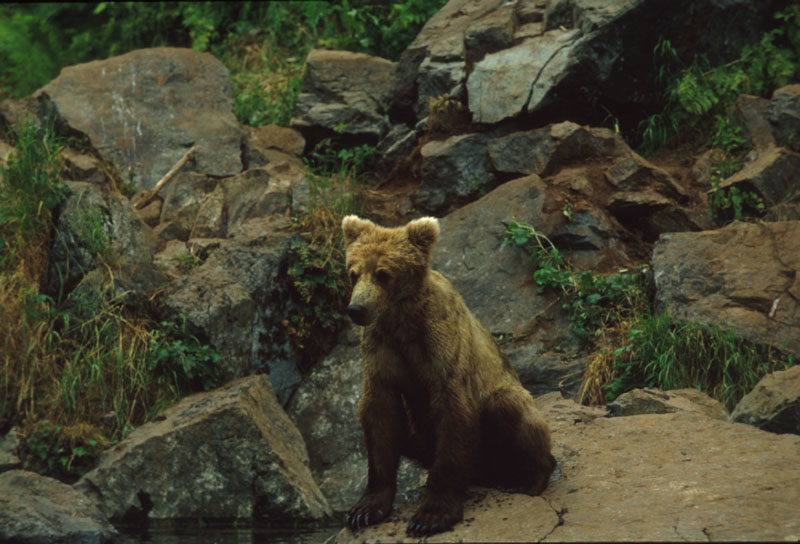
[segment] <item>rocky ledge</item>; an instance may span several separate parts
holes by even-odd
[[[552,428],[554,451],[560,466],[546,492],[537,497],[472,487],[465,505],[464,520],[451,531],[428,538],[426,542],[502,541],[506,542],[625,541],[800,540],[800,522],[796,505],[800,503],[800,487],[791,483],[800,481],[800,466],[796,462],[800,444],[800,435],[777,435],[742,424],[725,422],[693,410],[609,418],[605,409],[584,407],[553,392],[536,399]],[[417,540],[405,539],[405,526],[416,508],[412,503],[395,512],[388,522],[353,533],[344,528],[337,538],[337,544]]]

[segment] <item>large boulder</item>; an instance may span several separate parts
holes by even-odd
[[[527,322],[553,302],[552,295],[539,295],[532,277],[533,269],[524,252],[512,248],[500,249],[505,236],[506,225],[513,219],[533,225],[543,233],[552,233],[552,223],[544,208],[547,200],[547,188],[538,176],[533,175],[503,184],[482,198],[455,211],[440,220],[440,239],[434,247],[431,266],[448,279],[463,298],[474,315],[495,335],[519,334]]]
[[[760,344],[773,346],[800,357],[800,226],[800,220],[787,222],[750,224],[736,223],[715,231],[664,234],[655,245],[652,260],[657,305],[679,320],[697,321],[732,330],[738,335]]]
[[[584,407],[553,393],[535,399],[552,431],[553,451],[560,465],[542,496],[532,497],[472,488],[465,509],[465,519],[451,531],[429,537],[428,542],[489,541],[523,542],[722,540],[795,540],[800,534],[800,521],[795,512],[800,497],[800,487],[786,483],[800,479],[800,466],[796,462],[800,437],[793,435],[777,436],[746,425],[725,422],[690,411],[608,418],[603,409]],[[413,504],[393,514],[387,522],[354,533],[345,528],[337,537],[337,543],[387,541],[405,541],[405,527],[417,505]]]
[[[731,421],[749,424],[770,432],[800,434],[800,366],[796,365],[785,371],[777,371],[764,376],[758,383],[751,392],[744,396],[737,405],[730,417]]]
[[[168,518],[265,518],[276,521],[297,520],[320,520],[332,514],[328,504],[310,474],[308,457],[302,437],[278,403],[267,376],[257,375],[234,381],[216,390],[187,397],[161,414],[157,420],[142,425],[116,446],[104,453],[96,467],[77,482],[75,487],[88,495],[106,516],[112,519]]]
[[[428,22],[398,60],[393,107],[393,117],[409,124],[427,116],[429,99],[446,93],[467,103],[475,123],[494,123],[507,119],[534,116],[563,118],[566,111],[572,120],[600,122],[610,110],[620,117],[623,126],[635,125],[647,111],[656,106],[663,90],[656,83],[652,52],[660,37],[667,37],[682,58],[690,59],[693,53],[703,53],[713,62],[727,62],[738,56],[743,46],[757,41],[773,23],[772,14],[783,5],[778,0],[755,3],[747,1],[678,0],[667,7],[657,0],[618,0],[607,2],[584,0],[541,2],[530,0],[518,2],[451,0]]]
[[[231,238],[221,240],[205,261],[187,274],[171,283],[165,291],[162,299],[165,317],[184,315],[193,333],[208,341],[232,368],[235,377],[265,372],[269,374],[281,402],[285,403],[301,379],[292,359],[287,333],[282,323],[289,311],[289,295],[287,281],[287,261],[293,235],[288,230],[286,220],[266,217],[251,219],[243,224]]]
[[[217,176],[231,175],[241,171],[241,133],[232,109],[233,100],[228,70],[213,55],[188,49],[162,47],[138,50],[119,56],[64,68],[59,76],[39,91],[50,98],[57,112],[70,128],[86,135],[93,146],[105,160],[115,165],[126,178],[132,177],[140,189],[149,189],[195,144],[198,148],[193,162],[183,168]]]
[[[343,134],[360,137],[374,144],[389,128],[387,112],[395,64],[387,60],[358,53],[343,51],[311,50],[306,61],[306,68],[292,121],[292,127],[299,129],[313,142],[318,140],[322,134],[332,134],[336,129]]]
[[[57,480],[24,470],[11,470],[0,474],[0,541],[21,544],[65,543],[85,544],[98,544],[118,541],[119,534],[97,507],[84,495],[72,487]]]
[[[466,82],[469,108],[474,123],[496,123],[529,111],[535,110],[562,72],[569,57],[570,49],[582,35],[578,29],[567,30],[555,29],[540,35],[532,37],[513,47],[489,54],[475,65]]]

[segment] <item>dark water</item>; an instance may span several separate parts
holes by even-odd
[[[148,521],[138,525],[132,524],[116,526],[122,536],[122,542],[126,544],[148,543],[155,544],[259,544],[263,543],[286,544],[322,544],[333,541],[342,528],[342,524],[314,527],[276,527],[267,523],[251,522],[209,522],[168,520],[170,521]]]

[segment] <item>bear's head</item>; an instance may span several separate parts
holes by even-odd
[[[349,215],[343,219],[342,227],[346,253],[346,266],[353,288],[352,296],[347,311],[353,322],[359,325],[367,325],[383,312],[420,292],[428,272],[432,248],[438,238],[439,228],[437,219],[430,217],[416,219],[401,227],[387,228],[379,226],[368,220]]]

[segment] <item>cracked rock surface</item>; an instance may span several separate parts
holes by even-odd
[[[537,398],[537,403],[551,426],[554,451],[560,466],[547,490],[539,498],[472,487],[464,511],[464,520],[451,531],[428,538],[427,542],[488,541],[522,542],[597,541],[754,540],[797,540],[800,536],[800,519],[796,514],[796,505],[800,503],[800,487],[791,483],[800,481],[800,466],[795,462],[800,448],[800,436],[772,434],[746,425],[720,421],[692,411],[607,418],[605,409],[581,406],[555,392]],[[338,536],[337,543],[402,541],[405,537],[405,526],[415,509],[414,503],[394,513],[388,522],[353,533],[345,528]]]

